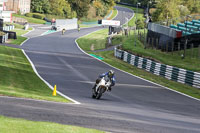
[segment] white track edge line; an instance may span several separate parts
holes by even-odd
[[[52,90],[54,90],[53,86],[52,86],[40,76],[35,67],[33,63],[23,49],[22,50],[23,53],[30,63],[32,67],[32,68],[38,77]],[[67,99],[73,102],[75,103],[73,104],[81,104],[81,103],[65,95],[58,91],[57,92],[58,94]],[[29,40],[30,39],[28,36],[27,40],[26,40],[20,45],[22,46],[25,42]]]
[[[90,55],[80,48],[77,42],[78,39],[91,34],[95,32],[100,31],[98,30],[96,31],[95,31],[80,37],[75,40],[75,42],[77,46],[82,52],[91,57],[105,64],[118,70],[125,73],[130,75],[134,77],[136,77],[143,80],[156,85],[162,87],[166,89],[177,93],[190,98],[195,100],[200,101],[200,99],[196,98],[180,92],[164,86],[153,82],[148,80],[132,74],[125,71],[117,68],[105,62],[101,61],[101,60],[94,57]],[[100,30],[102,30],[101,28]]]
[[[23,49],[22,51],[30,63],[34,71],[39,78],[52,90],[54,90],[53,86],[52,86],[45,80],[40,76],[36,69],[34,65],[30,59],[27,55]],[[81,103],[65,95],[58,91],[56,92],[63,97],[68,99],[75,103],[75,104],[79,104]]]
[[[28,38],[19,45],[21,46],[31,38],[24,36],[27,34],[35,30],[34,26],[33,28],[32,26],[33,29],[30,31],[22,35],[22,37],[25,37]]]
[[[73,105],[75,103],[68,103],[62,102],[50,101],[38,99],[25,98],[21,97],[16,97],[8,96],[0,95],[0,98],[6,98],[11,99],[22,100],[29,101],[40,102],[49,103],[62,104],[68,104],[66,105],[71,104]]]

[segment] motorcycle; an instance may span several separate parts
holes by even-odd
[[[106,93],[104,92],[108,91],[108,87],[109,87],[111,83],[110,83],[108,78],[104,77],[100,79],[100,81],[97,80],[95,85],[95,89],[94,87],[93,90],[92,98],[100,99],[103,93]]]

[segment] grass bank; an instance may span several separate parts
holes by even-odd
[[[145,57],[154,59],[159,62],[165,64],[181,68],[193,71],[200,72],[200,59],[194,56],[197,56],[198,50],[197,48],[192,50],[190,49],[186,50],[186,58],[184,59],[181,58],[181,54],[185,53],[183,52],[185,51],[174,52],[173,53],[162,52],[159,50],[148,48],[149,49],[144,49],[144,45],[139,41],[137,41],[137,47],[134,47],[133,43],[135,40],[133,34],[131,35],[133,36],[127,37],[129,38],[123,37],[123,43],[122,47],[123,49],[132,53],[134,53],[140,56],[144,56]],[[135,11],[138,16],[138,18],[143,18],[144,15],[143,14],[144,10],[139,8],[138,9],[138,15],[137,12],[137,8],[129,6],[121,5],[117,5],[119,6],[126,7],[131,9]],[[133,26],[135,25],[136,15],[135,16],[132,20],[129,21],[129,26]],[[140,32],[143,32],[143,30],[140,30]]]
[[[5,133],[103,133],[105,132],[93,129],[89,129],[80,127],[65,125],[53,123],[47,122],[35,122],[22,119],[11,118],[0,116],[0,132]]]
[[[32,30],[32,28],[27,29],[29,30],[20,29],[16,29],[12,31],[16,32],[17,36],[17,39],[10,39],[8,42],[8,43],[17,45],[21,45],[21,43],[23,43],[26,39],[27,41],[27,38],[22,36],[23,35]]]
[[[30,23],[40,24],[44,24],[47,22],[43,20],[30,17],[25,17],[27,16],[17,14],[13,14],[14,17],[23,18],[27,20],[29,24]]]
[[[112,15],[108,18],[110,20],[116,17],[117,13],[118,12],[116,8],[115,7],[112,11]]]
[[[67,100],[60,96],[56,96],[56,97],[52,96],[52,92],[50,88],[42,81],[40,80],[33,70],[32,67],[29,62],[24,55],[21,50],[8,47],[4,46],[0,46],[0,74],[1,72],[0,79],[0,95],[12,96],[36,99],[53,101],[62,102],[69,102],[71,101]],[[17,29],[13,30],[17,33],[17,39],[15,40],[11,39],[9,43],[19,45],[28,38],[20,36],[24,34],[33,29],[30,28],[29,30]]]
[[[55,96],[57,97],[52,96],[52,91],[44,82],[40,80],[33,70],[29,62],[24,55],[21,50],[8,47],[4,46],[0,46],[0,80],[0,95],[2,95],[20,97],[28,98],[45,100],[61,102],[69,102],[69,101],[60,96]]]
[[[173,54],[170,52],[162,52],[161,50],[151,49],[153,48],[144,49],[144,44],[139,41],[137,41],[137,45],[136,48],[133,44],[134,40],[134,36],[132,35],[127,38],[125,38],[125,40],[122,46],[123,49],[130,52],[137,54],[137,55],[146,57],[154,59],[157,61],[162,63],[165,64],[178,67],[181,68],[193,71],[200,72],[200,59],[198,58],[191,58],[191,56],[187,56],[183,59],[181,58],[181,54],[185,53],[184,52],[184,51],[173,52]],[[193,51],[194,53],[198,53],[198,48],[192,50],[195,50]],[[190,53],[192,53],[189,49],[185,52],[188,53],[187,55]]]
[[[104,30],[100,30],[97,32],[93,32],[95,33],[86,36],[82,38],[77,40],[78,44],[80,44],[79,46],[86,51],[96,50],[100,49],[104,49],[105,47],[106,41],[106,37],[108,34],[108,29],[102,29]]]
[[[130,73],[134,75],[138,76],[151,81],[162,85],[168,87],[172,89],[186,94],[196,98],[200,99],[200,90],[193,87],[169,80],[165,78],[158,76],[133,66],[114,57],[114,55],[113,51],[105,52],[97,52],[95,53],[91,51],[88,51],[92,43],[93,43],[95,48],[99,48],[101,46],[95,46],[98,45],[102,45],[102,43],[98,44],[99,43],[95,43],[88,38],[92,38],[96,39],[97,42],[103,42],[107,36],[105,33],[98,37],[97,35],[101,33],[103,31],[101,30],[88,35],[83,37],[77,40],[78,43],[81,48],[87,52],[92,53],[99,56],[103,57],[104,59],[103,61],[115,67]],[[129,37],[123,37],[122,41],[124,47],[130,50],[133,49],[134,52],[137,51],[143,52],[148,51],[149,54],[153,54],[155,52],[152,49],[149,51],[144,50],[141,43],[137,40],[137,45],[138,46],[134,47],[134,39],[133,35]],[[168,60],[168,56],[167,58],[166,53],[163,54],[166,54],[162,57],[164,58],[167,60]],[[160,56],[162,55],[157,55],[155,54],[156,57]],[[174,60],[176,63],[175,59]],[[165,57],[166,55],[166,59]]]

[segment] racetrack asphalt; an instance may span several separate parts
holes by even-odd
[[[78,48],[75,42],[76,39],[82,36],[97,30],[102,29],[102,27],[84,28],[79,32],[76,30],[69,30],[63,35],[59,32],[47,35],[32,38],[25,42],[21,47],[32,61],[41,77],[53,86],[56,84],[59,91],[81,103],[80,105],[76,105],[41,101],[29,100],[5,97],[0,97],[0,115],[23,118],[36,121],[50,121],[65,124],[81,126],[103,130],[111,132],[124,133],[200,133],[200,102],[147,81],[120,71],[85,54]],[[91,89],[98,75],[111,69],[115,70],[117,83],[113,88],[112,92],[105,93],[100,100],[91,99]],[[125,8],[117,7],[119,12],[117,17],[114,19],[121,20],[123,24],[126,17],[131,18],[133,12]],[[29,35],[31,38],[31,33]]]

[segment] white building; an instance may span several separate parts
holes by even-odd
[[[5,1],[6,2],[8,1],[6,0],[0,0],[0,19],[3,19],[5,23],[6,22],[12,22],[12,15],[13,11],[6,11]]]
[[[22,14],[29,13],[30,11],[31,4],[31,0],[8,0],[5,2],[6,8],[6,10],[13,11],[15,11],[15,13],[19,13],[20,12]]]

